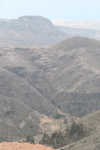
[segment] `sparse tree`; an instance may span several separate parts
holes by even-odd
[[[33,136],[28,135],[26,139],[27,142],[33,144],[34,144],[34,140]]]

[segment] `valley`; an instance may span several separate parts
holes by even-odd
[[[10,19],[6,20],[0,20],[0,38],[1,42],[0,51],[0,142],[12,142],[14,141],[21,142],[26,139],[29,135],[35,137],[35,144],[39,144],[39,142],[45,133],[52,137],[52,133],[61,133],[65,132],[66,127],[69,127],[67,131],[70,131],[71,125],[74,121],[77,123],[81,123],[86,129],[88,135],[81,139],[75,140],[74,137],[70,137],[66,147],[64,144],[64,149],[77,149],[79,145],[81,150],[83,146],[83,148],[91,149],[100,149],[98,142],[100,140],[99,129],[98,125],[100,121],[99,117],[100,115],[100,46],[100,41],[93,39],[92,34],[90,38],[77,36],[71,37],[74,36],[70,34],[72,31],[67,34],[63,29],[63,27],[60,31],[61,25],[59,28],[53,25],[50,20],[42,17],[30,16],[24,16],[14,20]],[[52,148],[56,148],[52,144],[46,146],[51,146]],[[94,140],[96,141],[94,145]],[[20,40],[23,39],[23,42]],[[68,140],[68,136],[66,139]],[[91,148],[91,144],[93,147]]]
[[[13,123],[17,125],[14,118],[18,117],[19,123],[17,128],[19,128],[21,122],[25,122],[27,128],[27,123],[26,119],[20,122],[20,118],[18,112],[24,117],[22,112],[26,113],[26,110],[30,110],[34,115],[28,115],[31,123],[31,119],[35,115],[39,118],[37,113],[36,115],[34,111],[36,111],[41,114],[44,114],[48,116],[52,116],[54,118],[60,118],[67,117],[67,114],[77,117],[81,117],[88,114],[100,109],[100,93],[99,95],[100,86],[99,82],[100,70],[99,62],[100,60],[99,55],[100,42],[92,39],[79,37],[72,37],[74,38],[69,38],[53,46],[44,47],[22,48],[11,47],[7,48],[1,47],[0,50],[0,84],[1,106],[5,107],[4,113],[11,111],[7,116],[12,122],[12,118],[13,119]],[[32,124],[34,130],[36,122],[34,118]],[[19,110],[22,104],[24,109],[20,112]],[[15,106],[16,101],[19,106],[18,110]],[[6,106],[7,100],[9,98],[9,106]],[[37,133],[42,132],[38,127],[37,129]],[[40,121],[37,119],[37,127]],[[27,134],[31,132],[31,130],[24,134]]]

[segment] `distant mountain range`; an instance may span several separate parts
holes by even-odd
[[[50,20],[47,19],[39,16],[23,16],[16,19],[0,19],[0,46],[22,46],[26,47],[43,46],[52,45],[64,39],[65,38],[70,37],[64,32],[63,32],[53,25]]]
[[[96,30],[100,30],[100,21],[93,21],[85,20],[87,21],[83,20],[69,20],[55,19],[56,20],[52,20],[52,23],[55,25],[59,26],[63,26],[72,28],[87,29]]]
[[[68,34],[72,37],[77,36],[86,37],[98,40],[100,40],[100,21],[83,21],[79,20],[81,21],[66,20],[52,20],[52,23],[59,29]]]
[[[43,46],[47,46],[51,45],[56,44],[64,39],[68,38],[69,37],[78,36],[92,38],[98,40],[100,40],[100,21],[80,21],[62,20],[54,20],[50,21],[49,19],[39,16],[23,16],[16,19],[14,19],[0,18],[0,46],[7,47],[7,46],[11,47],[15,46],[16,47],[28,47]]]
[[[61,26],[56,26],[51,23],[51,21],[45,18],[37,16],[24,16],[17,19],[0,19],[0,45],[1,43],[0,52],[0,142],[5,141],[12,141],[22,139],[29,135],[35,135],[40,134],[46,131],[53,131],[60,128],[65,127],[64,121],[69,123],[75,117],[82,117],[86,115],[95,111],[100,110],[100,41],[84,37],[79,37],[84,35],[88,37],[99,39],[100,30],[80,29],[72,28]],[[74,36],[78,34],[80,36]],[[72,36],[69,38],[67,37]]]
[[[76,28],[74,28],[61,26],[57,26],[55,27],[59,27],[57,28],[68,34],[72,37],[77,36],[86,37],[98,40],[100,40],[100,30],[84,29]]]

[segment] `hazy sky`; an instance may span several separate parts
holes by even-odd
[[[100,0],[0,0],[0,18],[18,18],[19,16],[28,15],[36,15],[45,17],[52,20],[53,19],[58,19],[75,20],[100,20]]]

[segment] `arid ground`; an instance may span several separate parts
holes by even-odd
[[[21,143],[13,142],[15,143],[6,142],[4,143],[0,143],[0,150],[55,150],[49,147],[47,147],[43,145],[38,145],[40,144],[35,145],[27,143]]]

